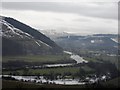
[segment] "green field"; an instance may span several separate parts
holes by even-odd
[[[100,61],[95,58],[84,57],[83,59],[84,59],[90,62],[92,61],[93,62],[102,62]]]
[[[19,56],[6,56],[2,57],[2,61],[4,62],[13,61],[20,61],[33,62],[55,62],[61,60],[66,60],[70,59],[70,55],[66,54],[62,55],[33,55]]]
[[[118,56],[109,56],[103,55],[96,58],[99,60],[100,60],[100,59],[104,61],[107,61],[112,63],[115,64],[115,65],[119,71],[120,69],[120,63],[118,58],[120,57]]]
[[[68,72],[73,73],[75,73],[79,71],[79,67],[62,67],[58,68],[53,68],[39,69],[29,69],[27,72],[24,70],[10,71],[4,71],[3,74],[10,74],[10,72],[14,72],[12,73],[17,72],[21,75],[24,75],[26,73],[30,75],[37,75],[50,74],[51,72],[56,73],[58,73],[63,74]]]
[[[21,75],[41,75],[53,73],[54,74],[59,74],[64,75],[66,73],[71,73],[73,75],[79,72],[80,71],[80,67],[60,67],[56,68],[51,68],[37,69],[24,69],[12,71],[3,71],[4,76],[6,74],[7,75],[11,73]],[[81,67],[86,73],[90,72],[94,72],[94,69],[91,68],[87,66],[83,66]]]
[[[100,56],[87,57],[84,57],[84,59],[90,62],[90,61],[95,62],[99,62],[97,63],[107,61],[113,63],[111,64],[115,64],[115,65],[119,71],[120,69],[120,63],[118,58],[120,57],[118,56],[113,56],[102,55]]]

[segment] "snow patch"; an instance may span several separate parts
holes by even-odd
[[[24,34],[25,34],[30,37],[33,38],[35,38],[29,34],[24,32]]]
[[[64,53],[72,55],[71,54],[73,53],[68,51],[63,51]]]
[[[95,41],[93,40],[91,40],[91,43],[95,43]]]
[[[72,66],[74,64],[53,64],[51,65],[44,65],[47,67],[54,67],[65,66]]]
[[[41,46],[36,40],[35,43],[39,46]]]
[[[83,59],[83,58],[78,55],[72,55],[69,57],[77,61],[77,63],[84,63],[82,62],[87,63],[89,62]]]
[[[21,37],[22,39],[24,35],[25,36],[29,38],[34,38],[29,34],[28,33],[21,31],[21,30],[16,28],[12,25],[7,22],[8,21],[2,20],[2,22],[0,23],[2,23],[6,26],[8,26],[6,27],[10,30],[4,31],[6,32],[1,34],[5,36],[9,37],[7,36],[12,37],[11,35],[16,35]],[[10,34],[9,35],[9,33],[10,33]],[[38,43],[37,42],[37,44],[38,44]]]
[[[45,43],[40,40],[39,41],[39,42],[51,48],[53,48],[51,46]]]
[[[113,38],[111,38],[111,40],[117,43],[119,43],[117,39]]]

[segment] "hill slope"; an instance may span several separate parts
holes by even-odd
[[[71,36],[59,37],[53,40],[57,43],[57,44],[67,50],[72,50],[70,49],[76,50],[77,47],[77,50],[81,50],[85,51],[84,50],[91,51],[95,51],[99,52],[97,51],[109,53],[115,54],[114,53],[116,54],[118,50],[118,47],[117,49],[119,42],[118,44],[117,35],[103,34],[104,35],[100,34],[101,35],[97,34],[96,35],[82,36]],[[111,49],[112,47],[112,51]]]
[[[2,49],[3,55],[17,55],[34,54],[57,54],[62,53],[62,49],[58,46],[57,47],[56,43],[46,36],[35,29],[27,25],[12,18],[5,17],[4,16],[2,21],[1,19],[2,26],[1,35],[3,39],[2,42],[3,40],[2,47],[3,45]]]

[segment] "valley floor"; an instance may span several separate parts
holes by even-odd
[[[34,82],[34,83],[29,80],[30,81],[15,80],[3,79],[3,88],[5,88],[5,84],[7,88],[13,87],[18,88],[23,87],[21,88],[33,88],[31,87],[40,88],[94,88],[110,86],[111,87],[119,87],[110,84],[112,83],[106,84],[108,81],[112,82],[114,82],[109,80],[116,78],[117,77],[119,72],[115,64],[108,62],[107,59],[112,59],[109,61],[111,61],[115,60],[113,56],[112,56],[113,58],[105,56],[100,59],[98,58],[100,57],[87,57],[87,56],[82,59],[75,55],[76,57],[78,57],[73,59],[82,60],[87,60],[87,62],[82,62],[78,63],[74,60],[69,57],[74,54],[68,55],[70,54],[65,54],[63,55],[53,56],[49,55],[43,56],[26,56],[4,57],[3,60],[4,60],[3,63],[4,68],[3,69],[3,75],[20,76],[25,76],[23,75],[31,76],[29,75],[40,76],[44,76],[45,80],[47,80],[72,79],[72,80],[77,79],[86,82],[85,85],[60,85],[53,83],[48,83],[50,84],[44,83],[39,84]],[[63,65],[63,64],[67,64],[71,63],[73,65],[59,66],[58,64],[60,63]],[[93,83],[93,81],[96,80],[94,83],[87,84],[92,80]],[[53,67],[50,67],[50,65],[52,65],[54,64],[57,66]],[[99,83],[103,83],[103,80],[105,84],[102,84],[102,85]],[[49,65],[45,67],[46,64],[50,64]],[[116,80],[118,80],[117,78]],[[30,87],[29,86],[30,83]],[[63,62],[65,63],[62,63]],[[41,66],[43,67],[40,67]]]

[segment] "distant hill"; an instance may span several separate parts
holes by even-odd
[[[59,47],[56,43],[46,36],[37,30],[19,21],[12,18],[6,17],[2,17],[3,19],[4,20],[0,21],[2,24],[2,29],[0,33],[3,39],[2,42],[3,42],[2,45],[2,49],[3,55],[19,55],[36,54],[58,54],[62,53],[62,48]]]
[[[84,50],[91,51],[98,51],[110,53],[117,53],[118,49],[119,41],[118,43],[118,38],[117,34],[93,34],[95,35],[80,36],[81,35],[77,36],[71,35],[62,37],[58,37],[55,39],[54,40],[57,44],[67,50],[71,50],[71,49],[75,50],[75,49],[79,50],[83,50],[84,52]]]

